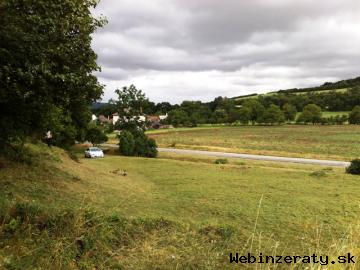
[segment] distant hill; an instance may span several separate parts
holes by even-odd
[[[97,110],[102,108],[108,105],[108,103],[96,102],[92,104],[91,107],[91,111]]]
[[[357,78],[338,81],[339,82],[325,82],[323,85],[315,87],[303,88],[296,88],[284,90],[274,91],[263,95],[270,95],[280,93],[304,93],[313,92],[330,91],[334,90],[335,91],[346,91],[348,88],[356,86],[360,86],[360,77],[357,77]],[[254,94],[238,96],[232,98],[237,100],[240,99],[259,96],[257,95],[260,95],[255,93]]]

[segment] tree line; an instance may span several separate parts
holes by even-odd
[[[355,87],[345,92],[310,92],[305,94],[285,93],[280,93],[268,95],[250,96],[241,99],[221,97],[217,97],[212,102],[190,101],[184,101],[180,104],[173,105],[167,102],[155,103],[146,99],[143,104],[142,113],[151,115],[168,114],[168,119],[163,123],[172,125],[176,127],[181,126],[185,126],[189,127],[201,124],[221,124],[225,123],[230,124],[269,124],[271,125],[289,122],[321,124],[343,124],[347,122],[354,124],[358,124],[357,115],[358,106],[360,105],[360,87]],[[94,113],[109,116],[116,111],[116,102],[111,100],[107,105],[93,110]],[[355,111],[349,115],[341,115],[326,117],[322,117],[322,111]]]

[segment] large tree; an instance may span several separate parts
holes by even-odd
[[[297,120],[297,122],[308,123],[316,124],[321,122],[322,112],[320,107],[315,104],[310,104],[306,106],[305,106],[302,112]]]
[[[15,141],[22,141],[29,136],[40,138],[44,131],[51,129],[66,133],[69,129],[73,130],[70,140],[83,136],[91,115],[89,111],[89,105],[101,97],[103,89],[93,72],[100,69],[96,62],[96,55],[91,47],[91,35],[106,22],[102,19],[97,19],[92,16],[91,11],[98,3],[94,0],[0,0],[0,141],[0,145],[8,145]]]
[[[242,106],[248,108],[248,109],[250,112],[250,121],[253,123],[251,124],[255,124],[255,122],[259,122],[261,119],[265,110],[264,106],[257,100],[255,99],[249,99],[242,104]]]
[[[260,122],[268,124],[272,124],[271,125],[276,123],[279,124],[284,122],[285,120],[284,114],[280,107],[272,104],[268,109],[266,109],[260,120]]]
[[[121,154],[148,157],[157,157],[157,146],[154,139],[146,137],[145,131],[145,123],[141,118],[143,111],[144,104],[148,101],[144,93],[133,85],[129,87],[124,87],[115,91],[118,95],[118,100],[116,103],[117,112],[119,116],[119,119],[115,126],[122,131],[119,137],[119,149]]]
[[[288,103],[286,103],[285,105],[284,103],[283,109],[285,120],[289,122],[295,120],[295,119],[297,112],[296,107]]]
[[[145,130],[145,122],[140,120],[140,118],[143,114],[143,109],[145,105],[148,101],[144,93],[133,85],[128,86],[130,87],[124,87],[121,89],[114,90],[118,95],[118,100],[116,103],[116,111],[119,116],[119,120],[114,126],[120,130],[136,130],[138,129]]]

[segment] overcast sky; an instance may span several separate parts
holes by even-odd
[[[209,101],[218,96],[235,96],[253,93],[262,93],[274,90],[319,85],[326,81],[333,81],[360,76],[360,0],[182,0],[102,0],[95,12],[106,16],[109,23],[94,35],[93,47],[97,54],[102,70],[98,75],[100,82],[106,85],[104,100],[115,97],[114,90],[123,86],[134,84],[145,92],[148,97],[154,102],[167,101],[177,103],[186,100],[196,100]]]

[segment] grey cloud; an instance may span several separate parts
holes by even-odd
[[[360,34],[358,30],[360,26],[360,2],[356,0],[321,0],[317,1],[303,0],[254,0],[250,1],[228,0],[221,1],[215,0],[154,0],[150,1],[140,0],[102,0],[95,14],[103,14],[108,17],[109,24],[94,35],[93,46],[99,57],[99,62],[104,71],[98,75],[100,80],[108,85],[106,96],[110,96],[115,84],[141,83],[157,100],[166,97],[173,100],[193,99],[205,99],[209,96],[240,94],[254,90],[265,91],[289,87],[299,87],[319,84],[326,80],[335,80],[357,76],[360,69]],[[221,82],[226,85],[221,89]],[[170,88],[174,90],[164,91]],[[206,82],[211,81],[212,85]]]

